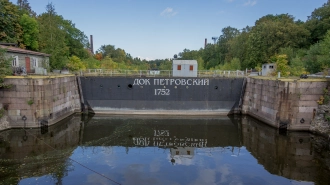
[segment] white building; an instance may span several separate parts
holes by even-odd
[[[173,60],[172,68],[173,72],[173,77],[197,77],[198,64],[196,60]]]
[[[267,64],[263,64],[262,67],[262,76],[268,76],[272,74],[270,73],[273,73],[276,69],[276,64],[274,63],[265,63]]]

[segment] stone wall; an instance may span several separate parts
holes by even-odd
[[[7,114],[2,118],[2,122],[0,122],[0,129],[5,129],[9,128],[22,127],[24,126],[23,116],[26,116],[25,126],[30,127],[38,127],[42,121],[48,121],[49,126],[73,113],[81,110],[81,106],[76,79],[74,75],[61,76],[31,77],[14,76],[5,78],[5,84],[12,84],[12,88],[8,89],[0,89],[0,105],[6,110]]]
[[[310,130],[314,132],[316,132],[327,137],[330,141],[330,104],[326,104],[328,105],[319,105],[319,106],[316,112],[316,115],[313,121],[312,121]]]
[[[313,79],[282,80],[276,79],[262,78],[258,77],[259,78],[248,78],[245,91],[242,109],[242,113],[251,115],[272,126],[278,128],[286,128],[289,130],[309,130],[312,121],[315,117],[318,106],[317,102],[323,93],[323,89],[327,87],[329,83],[329,80]]]

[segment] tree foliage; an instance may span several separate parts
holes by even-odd
[[[310,31],[311,35],[310,41],[312,45],[323,39],[326,33],[330,28],[330,1],[328,0],[327,2],[323,4],[323,6],[318,8],[313,11],[306,22],[305,27]]]
[[[20,19],[20,22],[19,22],[22,28],[23,33],[22,38],[22,42],[27,49],[33,50],[37,50],[39,46],[38,39],[39,30],[38,23],[35,18],[30,17],[26,14],[23,14]]]
[[[67,64],[66,65],[67,68],[72,71],[85,70],[86,68],[85,64],[76,56],[71,56],[73,57],[69,57],[69,60]]]
[[[271,58],[274,60],[275,60],[276,66],[276,75],[279,72],[282,74],[280,75],[286,77],[289,76],[290,72],[290,68],[288,64],[287,56],[285,55],[277,55]]]
[[[6,86],[8,85],[4,84],[4,80],[5,76],[11,75],[12,74],[11,63],[11,58],[6,58],[5,55],[6,50],[5,52],[5,50],[0,48],[0,88],[3,87],[8,87]]]
[[[22,29],[20,24],[19,23],[20,18],[18,12],[18,8],[8,0],[0,0],[0,42],[19,43],[21,42]]]

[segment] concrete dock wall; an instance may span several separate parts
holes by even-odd
[[[288,130],[309,130],[311,123],[315,116],[316,111],[318,107],[318,103],[317,102],[323,94],[323,90],[328,87],[329,81],[325,80],[317,80],[317,81],[308,79],[300,80],[276,80],[256,78],[248,78],[247,81],[242,109],[242,113],[250,115],[276,128],[287,127]]]
[[[12,87],[8,89],[0,89],[0,107],[3,107],[7,112],[7,114],[3,116],[1,121],[0,130],[9,128],[22,127],[24,126],[23,116],[26,116],[25,126],[30,127],[38,127],[42,121],[48,121],[48,125],[53,124],[73,113],[81,110],[80,100],[77,86],[76,77],[73,75],[51,77],[50,76],[44,77],[8,77],[4,80],[6,84],[12,84]]]

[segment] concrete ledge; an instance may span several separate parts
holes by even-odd
[[[111,111],[95,111],[94,113],[98,115],[169,115],[177,116],[179,115],[200,116],[211,115],[209,116],[220,115],[228,115],[229,111],[197,111],[189,110],[185,111],[181,110],[113,110]]]

